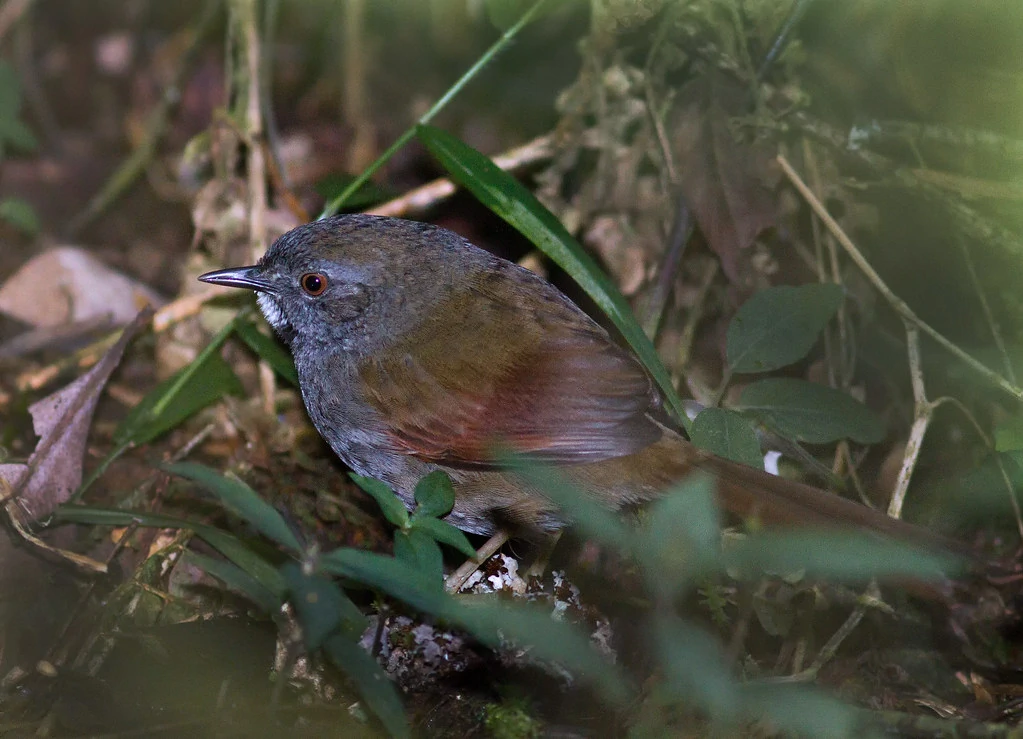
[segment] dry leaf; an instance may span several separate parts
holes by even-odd
[[[718,74],[710,74],[686,86],[682,94],[683,99],[672,135],[679,174],[679,185],[709,246],[719,257],[726,276],[733,282],[742,282],[741,251],[751,245],[758,234],[775,223],[774,201],[764,185],[768,159],[755,149],[736,140],[728,125],[730,117],[742,111],[744,92],[738,84]]]
[[[66,501],[82,481],[82,467],[87,436],[96,405],[109,376],[118,365],[128,342],[152,317],[152,309],[146,309],[137,315],[133,323],[126,328],[119,339],[90,371],[64,388],[30,406],[34,429],[41,439],[27,464],[0,464],[0,484],[10,488],[13,499],[7,503],[8,514],[24,526],[48,517],[57,506]]]
[[[116,325],[124,325],[130,322],[144,305],[161,306],[164,300],[148,287],[110,268],[87,252],[74,247],[58,247],[46,251],[23,265],[0,288],[0,311],[34,327],[50,327],[107,316]]]

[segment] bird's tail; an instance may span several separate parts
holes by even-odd
[[[703,452],[697,452],[694,467],[710,474],[716,479],[719,499],[722,507],[737,516],[783,526],[805,526],[874,532],[887,538],[927,548],[963,554],[968,553],[962,544],[939,533],[889,516],[882,512],[815,487],[776,476],[760,470]]]

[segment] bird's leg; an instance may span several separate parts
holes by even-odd
[[[446,578],[445,583],[445,590],[449,593],[456,593],[469,578],[481,565],[501,548],[509,539],[508,533],[501,528],[477,550],[476,557],[468,560]]]
[[[525,573],[524,580],[528,583],[531,577],[542,578],[545,572],[556,547],[560,540],[563,531],[559,529],[554,533],[546,537],[540,544],[536,556]]]

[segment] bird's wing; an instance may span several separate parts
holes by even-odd
[[[399,337],[391,348],[362,363],[360,373],[367,400],[375,407],[395,450],[432,462],[489,468],[496,447],[527,454],[540,461],[564,464],[593,462],[634,453],[660,438],[661,430],[647,415],[656,399],[649,379],[639,363],[562,295],[533,276],[514,271],[472,278],[422,318],[418,326]]]

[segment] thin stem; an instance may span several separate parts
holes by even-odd
[[[368,167],[339,195],[325,207],[319,218],[323,219],[337,213],[353,194],[357,191],[399,150],[415,136],[417,126],[427,124],[488,64],[498,55],[537,14],[548,0],[538,0],[516,23],[505,31],[501,36],[448,90],[429,110],[420,117],[415,125],[409,128]]]
[[[1019,400],[1023,400],[1023,389],[1010,382],[972,357],[919,318],[906,303],[893,293],[839,225],[783,156],[778,155],[777,160],[786,176],[807,202],[851,258],[875,287],[896,311],[902,317],[918,327],[924,333],[972,369],[983,376],[995,385]]]
[[[903,319],[906,328],[908,358],[914,402],[914,419],[906,446],[903,461],[888,508],[888,515],[894,518],[900,518],[902,509],[912,474],[919,456],[927,429],[932,418],[935,407],[926,397],[920,351],[919,331],[915,325],[907,319]]]
[[[977,273],[970,249],[963,239],[959,237],[958,241],[973,285],[996,346],[1002,358],[1005,369],[1006,375],[1011,382],[1016,383],[1016,379],[1012,361],[1007,350],[1001,331],[992,311],[984,289]]]
[[[235,329],[238,322],[243,315],[243,311],[238,312],[212,339],[209,343],[178,377],[165,394],[154,405],[148,415],[151,419],[158,417],[164,413],[167,407],[177,396],[181,390],[191,379],[195,373],[227,339]]]

